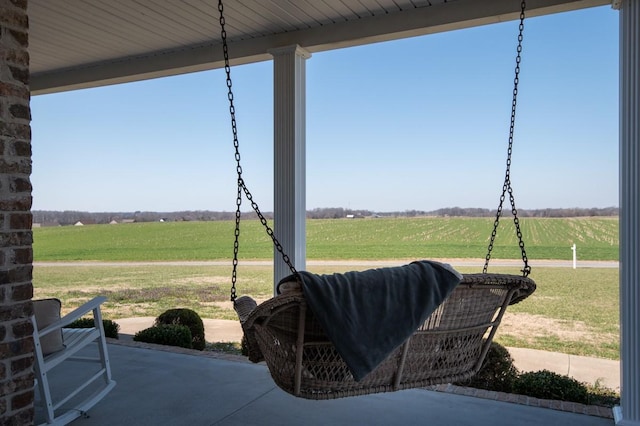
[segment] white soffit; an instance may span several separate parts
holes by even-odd
[[[217,0],[30,0],[28,4],[31,83],[32,95],[133,81],[222,67],[222,54]],[[227,0],[224,7],[229,47],[233,65],[270,59],[268,49],[297,44],[312,52],[328,50],[458,29],[516,19],[519,15],[520,1],[511,0]],[[526,16],[535,16],[609,4],[611,0],[528,0]]]

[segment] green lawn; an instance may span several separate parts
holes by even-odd
[[[137,316],[157,316],[168,308],[183,307],[194,309],[204,318],[236,319],[229,300],[230,295],[233,222],[182,222],[83,226],[83,227],[34,228],[34,290],[36,298],[59,297],[67,312],[97,294],[108,296],[108,302],[104,306],[105,317],[112,319]],[[509,309],[495,339],[501,344],[615,359],[619,358],[619,307],[618,268],[578,268],[534,267],[531,276],[538,285],[537,291],[527,300]],[[416,219],[312,220],[308,223],[308,258],[326,260],[372,260],[426,258],[483,258],[493,219],[459,218],[421,218]],[[571,259],[571,244],[576,243],[580,260],[618,260],[618,220],[609,218],[587,218],[583,219],[524,219],[522,225],[529,259]],[[247,265],[243,260],[256,259],[271,260],[272,244],[257,221],[245,221],[242,232],[241,256],[237,287],[239,295],[247,294],[259,299],[268,299],[273,293],[273,267]],[[520,258],[511,223],[505,220],[499,232],[493,259]],[[126,262],[197,261],[222,260],[229,263],[223,266],[149,264],[141,265]],[[308,268],[313,272],[326,273],[367,268],[356,264],[349,266],[316,266]],[[79,265],[41,265],[43,261],[80,261]],[[516,268],[491,267],[491,272],[518,273]],[[481,272],[475,268],[459,267],[460,272]],[[105,265],[86,264],[81,261],[105,262]]]
[[[307,221],[307,259],[323,259],[338,260],[353,259],[368,260],[426,258],[485,258],[493,223],[491,218],[399,218],[312,220]],[[36,261],[58,261],[83,260],[106,261],[221,260],[232,258],[234,227],[233,221],[204,222],[136,223],[132,224],[53,227],[34,229],[34,257]],[[571,247],[575,242],[580,260],[618,260],[618,218],[525,218],[520,221],[528,256],[532,259],[571,259]],[[243,259],[272,259],[272,242],[257,220],[244,220],[241,229],[240,254]],[[499,227],[492,258],[514,259],[521,257],[513,225],[509,218],[503,218]]]
[[[114,319],[139,316],[157,316],[166,309],[184,307],[193,309],[205,318],[237,319],[230,304],[231,266],[124,265],[106,266],[35,266],[34,271],[35,298],[59,297],[67,311],[98,294],[109,297],[103,309],[106,318]],[[531,276],[538,285],[536,292],[527,300],[510,308],[497,335],[497,341],[506,345],[556,351],[573,354],[618,359],[619,353],[618,269],[587,268],[575,270],[568,268],[535,268]],[[250,295],[258,299],[269,299],[273,290],[273,268],[265,266],[240,266],[237,288],[238,295]],[[321,273],[340,272],[367,267],[336,267],[325,266],[308,268],[313,272]],[[514,269],[495,267],[491,271],[514,273]],[[479,272],[470,268],[460,267],[461,272]]]

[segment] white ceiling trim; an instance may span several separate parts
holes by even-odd
[[[362,17],[354,21],[344,21],[293,31],[283,31],[268,35],[229,41],[229,50],[233,64],[242,64],[272,59],[268,51],[275,48],[298,44],[311,53],[322,51],[460,29],[518,19],[521,2],[512,0],[456,0],[425,7],[413,7],[381,15]],[[216,31],[208,42],[164,50],[152,49],[147,53],[100,60],[88,52],[89,63],[31,73],[31,90],[33,95],[129,82],[218,68],[223,66],[218,23],[206,23]],[[610,4],[610,0],[528,0],[527,5],[527,17],[536,16]],[[325,2],[317,0],[316,13],[326,22],[327,11],[318,11]],[[124,11],[113,10],[112,19],[130,19]],[[97,41],[104,37],[126,37],[122,35],[106,34],[96,34]],[[242,7],[239,3],[229,3],[238,10]],[[271,24],[269,30],[273,31],[275,24]],[[64,43],[64,37],[59,39],[58,43]],[[227,22],[228,27],[232,29],[232,22]],[[178,37],[175,27],[173,37]],[[161,17],[163,26],[165,18]],[[155,16],[148,19],[159,19]]]

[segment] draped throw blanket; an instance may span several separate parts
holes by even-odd
[[[306,302],[340,355],[344,360],[356,381],[361,380],[408,338],[447,297],[460,282],[463,277],[449,265],[431,261],[416,261],[404,266],[383,268],[329,275],[318,275],[303,271],[299,272]]]

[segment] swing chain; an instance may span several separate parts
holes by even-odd
[[[487,271],[499,224],[499,220],[502,214],[504,200],[506,192],[508,192],[517,235],[524,265],[521,271],[526,278],[529,274],[532,268],[528,265],[528,259],[525,248],[514,198],[510,177],[510,173],[512,150],[514,135],[515,122],[517,99],[523,36],[526,2],[522,0],[521,8],[515,72],[510,125],[505,178],[498,208],[483,269],[483,273],[487,273]]]
[[[237,297],[236,288],[239,245],[242,193],[244,192],[253,209],[257,215],[261,223],[265,228],[267,233],[271,238],[277,251],[281,254],[283,260],[293,274],[298,274],[288,255],[284,253],[284,249],[276,237],[272,228],[268,225],[267,220],[262,213],[249,190],[245,184],[242,175],[242,168],[240,162],[239,142],[238,137],[237,122],[235,116],[234,96],[232,89],[231,70],[228,50],[227,35],[225,28],[226,21],[224,17],[222,0],[218,1],[219,20],[220,26],[224,60],[224,66],[228,91],[229,108],[235,153],[237,180],[237,189],[233,254],[232,286],[230,300],[235,303]]]

